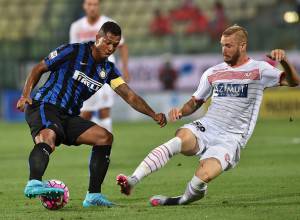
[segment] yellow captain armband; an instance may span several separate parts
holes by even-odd
[[[111,88],[114,89],[118,87],[120,85],[126,82],[120,77],[119,77],[115,79],[112,79],[110,82],[110,84]]]

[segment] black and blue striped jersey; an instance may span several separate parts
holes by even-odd
[[[113,89],[124,82],[120,76],[120,71],[116,68],[114,64],[106,59],[100,63],[96,63],[92,55],[91,47],[94,42],[89,42],[87,43],[80,43],[63,45],[57,48],[48,55],[44,60],[50,72],[49,78],[42,87],[40,87],[34,96],[33,99],[40,102],[53,104],[60,108],[64,109],[69,115],[78,115],[84,101],[86,100],[101,88],[106,83],[110,85]]]

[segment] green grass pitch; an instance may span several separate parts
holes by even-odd
[[[153,194],[163,194],[173,196],[180,194],[184,191],[186,184],[192,177],[198,161],[196,157],[176,156],[161,170],[148,177],[136,187],[132,196],[127,197],[119,193],[119,189],[115,184],[115,178],[118,173],[130,174],[148,152],[153,148],[173,137],[175,130],[185,122],[170,124],[165,128],[161,129],[152,122],[120,123],[114,123],[115,141],[113,147],[110,167],[102,191],[110,199],[120,205],[114,208],[94,208],[86,209],[82,208],[82,201],[86,193],[88,181],[88,164],[90,148],[86,146],[74,147],[60,146],[52,155],[44,179],[58,179],[63,181],[68,185],[70,192],[70,200],[66,207],[58,211],[47,211],[41,204],[38,199],[28,199],[24,197],[23,192],[28,176],[28,155],[33,145],[27,125],[23,124],[8,124],[0,121],[0,219],[55,219],[59,220],[72,219],[177,219],[212,219],[237,219],[242,220],[249,219],[300,219],[300,120],[259,120],[254,133],[246,149],[242,151],[241,160],[237,167],[223,174],[209,184],[207,196],[202,200],[187,206],[173,207],[150,207],[148,200]]]

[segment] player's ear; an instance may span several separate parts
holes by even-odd
[[[100,34],[98,33],[97,32],[95,44],[97,47],[101,44],[101,40],[102,38]]]
[[[241,45],[240,45],[242,50],[245,50],[246,48],[246,43],[244,42],[242,42]]]

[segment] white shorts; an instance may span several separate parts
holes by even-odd
[[[197,138],[199,144],[200,150],[197,154],[200,158],[202,160],[209,158],[215,158],[219,160],[224,171],[236,166],[240,159],[240,145],[238,141],[238,135],[237,135],[222,131],[214,126],[206,124],[201,121],[197,120],[193,122],[185,125],[181,128],[186,128],[192,131],[192,132]]]
[[[108,84],[104,84],[100,90],[99,90],[87,100],[83,103],[83,108],[82,106],[81,111],[97,111],[100,109],[107,108],[111,108],[113,105],[113,100],[114,92]]]

